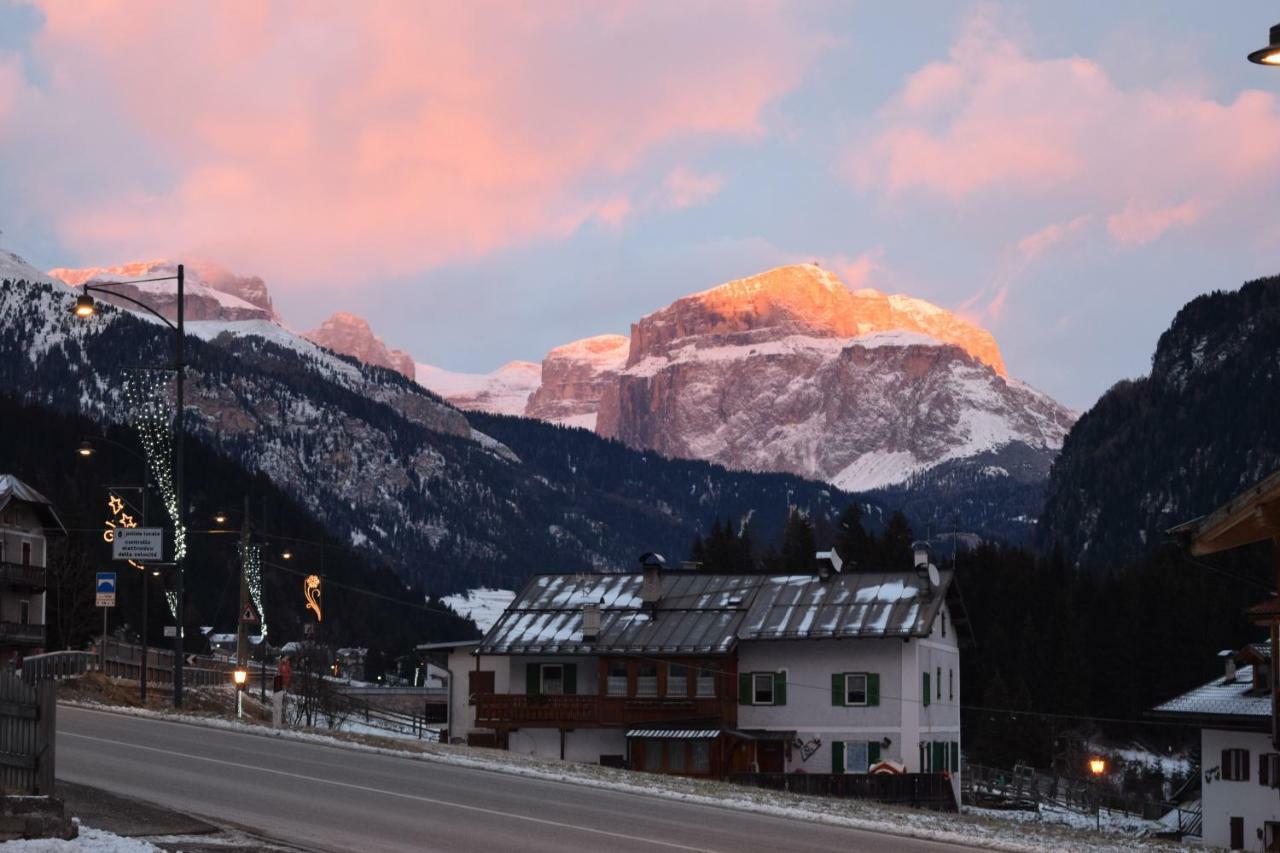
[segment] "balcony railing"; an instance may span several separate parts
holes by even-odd
[[[712,718],[718,718],[730,725],[736,723],[736,703],[719,698],[667,697],[615,697],[587,695],[475,694],[477,724],[574,723],[592,725],[624,725],[637,722],[660,722]]]
[[[0,643],[22,644],[43,645],[45,640],[45,626],[41,625],[14,623],[9,622],[0,622]]]
[[[43,589],[47,587],[47,581],[48,573],[45,567],[7,562],[0,562],[0,584]]]

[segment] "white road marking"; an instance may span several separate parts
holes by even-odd
[[[709,849],[690,846],[529,816],[482,807],[333,780],[253,765],[217,759],[132,743],[62,731],[58,736],[75,738],[120,746],[133,750],[141,750],[281,776],[420,802],[439,805],[571,830],[600,835],[694,853],[717,853]]]

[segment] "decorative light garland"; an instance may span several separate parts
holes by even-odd
[[[247,583],[253,605],[258,615],[261,635],[265,641],[267,634],[267,622],[263,605],[261,551],[260,547],[254,544],[246,545],[239,545]]]
[[[185,525],[180,521],[178,497],[174,469],[173,407],[169,399],[169,370],[128,370],[125,375],[124,391],[128,414],[132,419],[141,439],[147,463],[166,510],[172,522],[174,533],[174,560],[185,558],[187,549]],[[176,605],[170,604],[176,618]]]

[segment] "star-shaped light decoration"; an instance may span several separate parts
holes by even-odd
[[[123,510],[124,504],[122,499],[115,495],[110,495],[108,502],[109,509],[113,515],[118,514]]]
[[[131,516],[126,513],[122,513],[119,517],[119,525],[124,528],[137,528],[137,521]]]

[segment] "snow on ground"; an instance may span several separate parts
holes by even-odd
[[[463,409],[476,409],[502,415],[523,415],[529,395],[541,384],[541,365],[522,361],[512,361],[489,373],[473,374],[450,371],[429,364],[419,363],[415,365],[416,382],[424,387]]]
[[[457,594],[441,598],[440,601],[464,618],[472,619],[482,632],[487,632],[516,597],[514,591],[498,589],[479,588],[470,590],[463,594]]]
[[[9,841],[0,845],[6,853],[10,851],[21,851],[21,853],[83,853],[83,851],[95,851],[95,853],[163,853],[162,849],[142,840],[120,836],[101,830],[81,826],[79,836],[74,840],[51,839],[36,839]]]
[[[420,742],[396,742],[385,739],[350,740],[323,734],[293,730],[275,730],[228,719],[179,715],[132,708],[111,708],[118,712],[341,747],[355,750],[608,789],[622,792],[823,823],[829,825],[1020,853],[1047,853],[1061,851],[1186,851],[1184,844],[1139,838],[1128,822],[1103,820],[1103,834],[1090,831],[1088,821],[1076,815],[1058,822],[1053,816],[968,809],[962,815],[946,814],[894,807],[860,800],[811,797],[745,787],[723,782],[651,774],[532,757],[504,751]],[[83,705],[94,710],[102,706]]]

